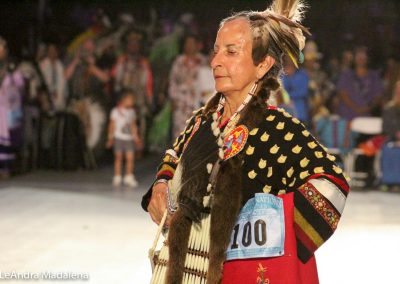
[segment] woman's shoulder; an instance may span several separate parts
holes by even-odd
[[[297,143],[314,140],[314,138],[301,121],[297,118],[293,116],[284,109],[276,107],[268,107],[264,114],[263,118],[257,129],[249,130],[254,132],[260,133],[260,135],[268,135],[270,143]]]
[[[281,108],[273,106],[268,106],[264,115],[265,116],[263,120],[262,121],[262,125],[269,127],[272,125],[276,125],[276,130],[283,130],[291,128],[294,128],[305,129],[305,127],[299,119],[293,116],[283,108]]]

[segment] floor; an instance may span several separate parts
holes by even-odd
[[[108,166],[91,172],[83,171],[62,173],[49,171],[41,171],[16,178],[0,184],[0,283],[62,283],[55,280],[33,280],[29,273],[46,273],[38,277],[50,276],[63,278],[72,283],[119,284],[138,283],[148,283],[151,271],[147,255],[155,234],[156,227],[140,206],[141,197],[150,185],[158,159],[154,157],[143,160],[138,166],[136,174],[141,186],[134,190],[126,188],[115,189],[110,186],[112,171]],[[400,283],[398,279],[400,244],[400,194],[367,191],[351,193],[342,220],[336,233],[317,253],[321,284],[386,283]],[[4,274],[13,272],[25,274],[25,281],[5,281]],[[82,279],[72,281],[73,276]]]

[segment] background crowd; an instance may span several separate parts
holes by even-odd
[[[50,35],[48,40],[39,34],[27,46],[16,49],[15,38],[10,46],[7,35],[0,35],[0,179],[39,168],[70,170],[81,168],[91,169],[106,161],[107,124],[110,112],[124,91],[130,90],[134,95],[138,131],[144,146],[136,155],[138,159],[150,152],[162,151],[185,126],[185,122],[194,110],[203,105],[214,92],[214,82],[209,63],[212,56],[212,35],[215,31],[204,17],[195,13],[181,13],[170,19],[166,6],[159,9],[147,8],[147,19],[137,18],[126,12],[114,12],[111,18],[104,10],[92,7],[75,11],[75,19],[85,11],[92,11],[89,23],[69,37]],[[297,117],[346,165],[349,155],[357,149],[362,157],[355,159],[350,171],[367,173],[363,185],[376,185],[379,176],[385,176],[385,166],[376,166],[376,160],[392,156],[400,141],[400,57],[390,49],[379,49],[368,40],[362,41],[356,36],[344,34],[342,38],[331,39],[333,47],[328,45],[325,36],[318,34],[309,39],[304,50],[304,63],[297,68],[288,59],[285,64],[285,72],[282,76],[282,88],[271,97],[270,103],[284,108]],[[382,127],[355,136],[354,122],[356,118],[380,117]],[[376,41],[383,35],[395,35],[397,30],[389,31],[378,25],[377,30],[383,33],[376,36]],[[42,32],[46,31],[45,20],[41,20]],[[372,128],[366,119],[362,128]],[[388,36],[386,45],[395,45]],[[380,10],[371,8],[377,18]]]

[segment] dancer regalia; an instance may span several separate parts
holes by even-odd
[[[170,226],[164,244],[158,254],[152,254],[155,264],[151,283],[238,283],[242,284],[251,283],[299,283],[310,284],[319,283],[314,252],[335,232],[345,204],[349,189],[342,171],[335,162],[335,158],[310,133],[299,120],[281,109],[270,106],[266,103],[270,93],[281,87],[277,79],[281,69],[280,64],[275,64],[262,79],[255,83],[242,104],[226,123],[221,123],[221,117],[226,104],[226,97],[218,92],[203,109],[196,111],[171,149],[167,150],[158,170],[156,182],[160,180],[168,180],[168,205],[171,216]],[[303,6],[298,0],[276,0],[270,8],[262,12],[242,12],[224,20],[223,24],[238,18],[245,18],[259,34],[258,41],[267,40],[268,54],[280,61],[283,55],[288,56],[297,65],[301,60],[301,51],[304,46],[303,32],[309,32],[299,23]],[[143,197],[142,206],[146,210],[151,199],[152,189]]]

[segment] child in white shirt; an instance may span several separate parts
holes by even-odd
[[[134,158],[135,148],[141,145],[141,140],[139,136],[136,121],[136,114],[133,108],[134,104],[134,95],[130,90],[123,93],[116,107],[113,108],[110,115],[110,122],[108,128],[108,138],[107,147],[111,148],[113,145],[114,153],[114,169],[113,186],[119,186],[123,182],[126,186],[135,187],[139,185],[133,173],[134,171]],[[123,179],[121,177],[123,160],[125,157],[125,175]]]

